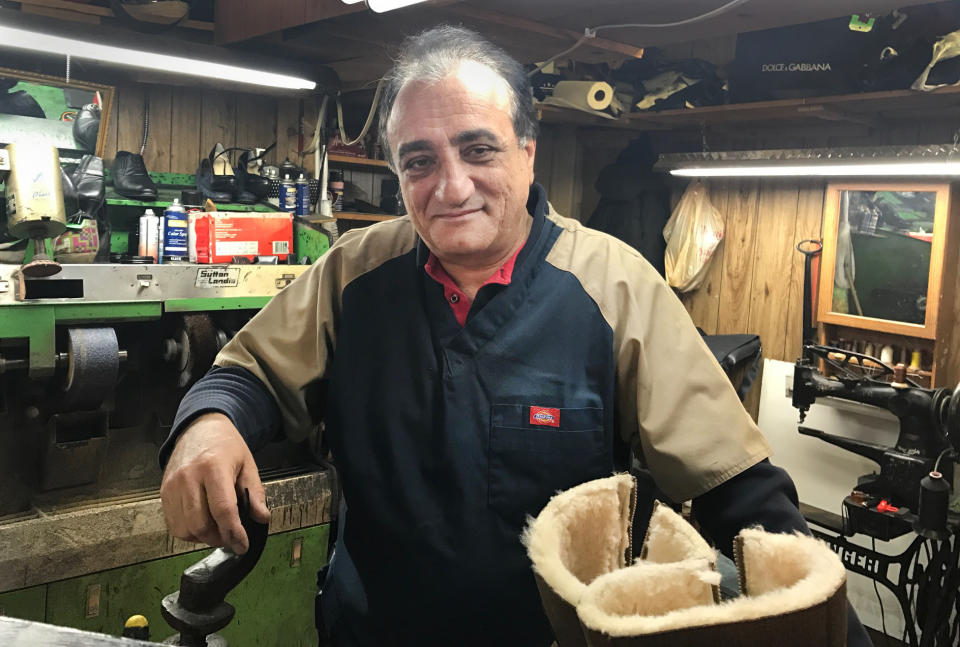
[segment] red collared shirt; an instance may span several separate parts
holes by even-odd
[[[456,319],[461,326],[465,325],[472,302],[456,284],[443,267],[439,259],[432,252],[424,266],[426,273],[443,287],[445,298],[451,308]],[[511,281],[516,260],[522,247],[522,245],[504,264],[485,281],[481,287],[492,284],[509,285]]]

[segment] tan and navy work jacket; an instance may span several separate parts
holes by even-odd
[[[551,638],[519,534],[528,515],[536,515],[554,492],[627,468],[631,448],[652,473],[660,489],[677,502],[698,496],[767,457],[768,447],[677,298],[641,255],[618,240],[551,212],[541,186],[532,185],[528,209],[534,222],[508,285],[487,285],[478,292],[464,328],[457,323],[440,286],[422,270],[429,254],[407,217],[347,233],[318,263],[271,301],[221,352],[215,364],[251,373],[274,395],[288,437],[301,439],[311,427],[310,384],[327,381],[326,439],[341,474],[347,513],[323,599],[329,623],[358,644],[548,645]]]

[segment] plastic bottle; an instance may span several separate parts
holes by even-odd
[[[159,219],[151,208],[147,208],[139,220],[139,234],[138,255],[142,257],[151,256],[156,263],[158,257],[158,249]]]

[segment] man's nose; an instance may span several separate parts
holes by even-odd
[[[445,160],[441,167],[439,181],[436,188],[436,197],[444,203],[454,206],[463,204],[473,195],[475,188],[467,166],[462,160],[454,159],[452,160]]]

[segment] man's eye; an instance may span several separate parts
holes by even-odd
[[[405,170],[421,171],[429,167],[432,162],[429,158],[423,157],[415,158],[408,161],[403,165]]]
[[[491,157],[496,150],[492,146],[480,145],[469,148],[465,153],[466,158],[476,160],[482,160]]]

